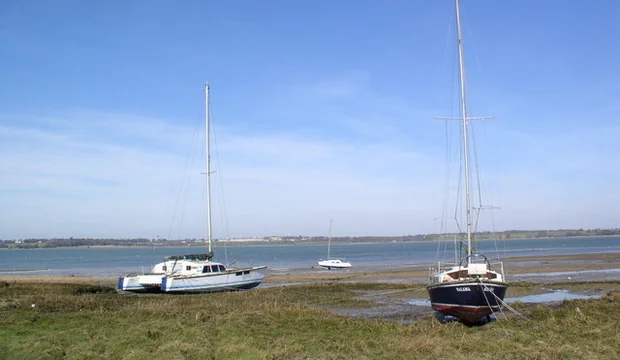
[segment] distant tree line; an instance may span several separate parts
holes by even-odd
[[[0,248],[16,248],[20,249],[39,248],[47,248],[89,246],[113,246],[124,247],[147,246],[198,246],[204,244],[204,239],[190,239],[176,240],[139,238],[125,239],[111,239],[77,238],[71,237],[69,238],[6,240],[0,240]],[[474,234],[477,240],[491,239],[517,239],[540,238],[575,237],[586,236],[620,236],[620,228],[602,229],[591,229],[527,230],[511,230],[500,232],[482,232]],[[331,242],[350,243],[408,242],[439,240],[451,240],[465,235],[454,233],[452,234],[426,234],[395,236],[364,236],[342,237],[332,237]],[[265,241],[271,243],[319,243],[328,241],[327,236],[309,237],[300,237],[281,237],[281,240],[267,240],[274,237],[265,237]]]
[[[620,228],[604,229],[597,228],[595,229],[590,229],[586,230],[582,229],[570,229],[548,230],[511,230],[498,233],[503,239],[530,238],[544,238],[567,237],[594,236],[613,236],[620,235]]]
[[[9,240],[0,241],[0,248],[47,248],[66,247],[89,246],[142,246],[147,245],[158,246],[167,245],[167,240],[153,240],[144,238],[126,239],[105,239],[83,238],[72,238],[35,239]]]

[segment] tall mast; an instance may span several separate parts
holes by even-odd
[[[328,238],[328,242],[327,259],[325,260],[329,260],[330,258],[330,253],[331,237],[332,223],[332,219],[330,219],[329,231]]]
[[[461,100],[461,116],[463,140],[463,146],[465,174],[465,193],[466,199],[467,243],[468,249],[467,254],[468,256],[472,254],[472,247],[471,240],[472,236],[471,232],[472,224],[472,218],[470,188],[469,154],[468,141],[468,122],[466,102],[465,72],[464,59],[463,41],[460,14],[460,0],[455,0],[456,8],[457,34],[457,41],[459,57],[460,90]]]
[[[205,86],[205,112],[206,134],[206,184],[207,190],[206,194],[207,208],[207,231],[208,251],[208,255],[211,256],[212,254],[212,232],[211,209],[211,171],[210,167],[211,163],[210,154],[210,124],[209,101],[209,86],[207,83]]]

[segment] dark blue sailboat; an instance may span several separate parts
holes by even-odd
[[[460,17],[460,0],[455,0],[457,31],[457,41],[459,61],[460,88],[461,102],[459,119],[462,126],[462,146],[464,166],[465,188],[466,234],[465,232],[467,246],[466,255],[460,262],[444,269],[440,266],[431,270],[430,283],[427,287],[431,304],[433,309],[444,315],[453,316],[468,324],[473,324],[501,309],[504,296],[509,285],[505,280],[503,265],[501,262],[494,264],[499,268],[495,271],[491,264],[485,256],[476,252],[473,244],[474,238],[472,227],[472,205],[470,189],[471,183],[468,135],[469,121],[482,118],[468,117],[466,105],[462,31]]]

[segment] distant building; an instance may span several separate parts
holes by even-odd
[[[220,242],[260,242],[269,241],[263,238],[232,238],[230,239],[221,239],[217,241]]]

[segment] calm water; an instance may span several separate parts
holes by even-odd
[[[131,272],[150,270],[153,265],[168,255],[198,253],[205,250],[198,247],[167,247],[165,248],[77,248],[0,250],[0,275],[53,275],[116,276]],[[439,261],[450,261],[453,257],[454,243],[443,243],[439,249],[435,242],[418,242],[416,243],[398,243],[331,245],[331,257],[340,257],[353,263],[356,268],[390,268],[417,265],[431,265]],[[249,265],[268,265],[271,272],[293,269],[310,269],[318,260],[326,257],[326,245],[263,245],[224,247],[219,244],[215,249],[216,256],[214,260],[229,264],[234,261],[236,266]],[[586,238],[568,238],[521,240],[482,241],[477,244],[480,251],[491,259],[535,255],[577,254],[612,252],[620,252],[620,237],[590,237]]]
[[[518,297],[508,298],[504,299],[508,303],[514,303],[518,302],[527,303],[548,303],[561,302],[566,300],[589,299],[601,298],[602,295],[597,294],[595,295],[589,295],[572,293],[567,290],[554,290],[547,293],[530,295]],[[407,304],[419,306],[427,306],[430,308],[431,304],[429,299],[412,299],[407,301]]]

